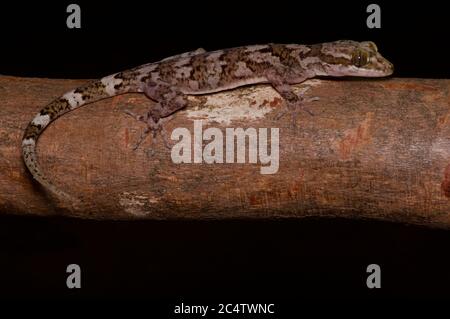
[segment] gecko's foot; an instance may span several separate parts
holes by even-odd
[[[300,110],[305,112],[312,116],[314,116],[314,114],[310,109],[303,106],[299,107],[287,107],[282,110],[281,109],[275,117],[275,120],[278,120],[288,113],[295,114],[293,113],[297,114]]]
[[[287,102],[285,107],[281,110],[279,112],[275,117],[275,121],[280,119],[289,112],[291,114],[292,126],[292,127],[296,128],[296,122],[297,116],[300,111],[303,111],[307,113],[311,116],[315,115],[309,108],[305,106],[305,103],[309,103],[310,102],[319,100],[318,96],[312,98],[304,99],[295,103],[291,103]]]
[[[280,119],[289,112],[289,113],[297,115],[296,114],[300,112],[298,111],[303,111],[307,113],[311,116],[314,116],[314,114],[308,107],[304,106],[303,102],[298,104],[292,105],[288,104],[286,108],[285,106],[284,109],[280,110],[276,116],[275,115],[275,120],[279,120]]]
[[[131,116],[137,120],[146,123],[147,126],[141,134],[138,140],[134,146],[133,145],[133,150],[137,150],[139,147],[149,134],[152,134],[152,142],[154,141],[159,133],[162,139],[163,143],[166,148],[170,149],[170,144],[167,138],[167,133],[165,129],[163,124],[169,122],[173,117],[172,115],[167,117],[161,118],[156,122],[152,117],[147,114],[145,116],[136,114],[132,111],[126,110],[125,113]]]

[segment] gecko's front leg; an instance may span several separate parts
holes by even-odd
[[[304,76],[298,76],[290,81],[287,77],[280,72],[274,71],[269,71],[266,75],[267,79],[274,89],[280,94],[283,99],[285,103],[286,108],[277,115],[275,119],[278,120],[283,116],[289,111],[292,117],[292,126],[296,128],[296,119],[297,115],[300,110],[307,112],[311,116],[315,114],[311,111],[305,106],[305,102],[317,100],[317,98],[314,98],[305,100],[302,95],[297,95],[293,90],[291,83],[300,83],[304,81],[310,77]]]
[[[166,147],[170,148],[165,129],[164,124],[172,119],[173,113],[187,106],[188,103],[187,96],[175,87],[163,82],[147,82],[143,89],[144,94],[150,99],[156,102],[149,109],[146,115],[137,115],[129,110],[125,112],[137,120],[146,123],[147,126],[139,138],[133,149],[137,149],[140,145],[151,132],[152,138],[155,139],[158,133],[160,134]]]

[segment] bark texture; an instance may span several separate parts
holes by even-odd
[[[144,114],[151,102],[140,94],[127,94],[88,105],[63,116],[47,128],[38,141],[38,156],[44,172],[63,190],[83,200],[83,207],[73,207],[49,198],[32,180],[21,159],[21,138],[26,125],[39,110],[54,98],[86,82],[81,80],[52,80],[0,76],[0,213],[43,215],[61,215],[100,219],[262,218],[324,216],[377,219],[450,228],[450,80],[399,79],[361,80],[313,80],[296,87],[310,97],[320,97],[319,101],[308,103],[315,116],[300,111],[294,130],[289,114],[278,120],[274,120],[282,106],[282,100],[269,85],[247,87],[207,96],[191,97],[191,107],[178,113],[166,126],[169,138],[173,129],[183,127],[193,133],[193,119],[203,119],[203,128],[216,127],[225,134],[225,127],[279,128],[279,171],[271,175],[260,174],[261,164],[216,163],[176,164],[172,162],[170,149],[165,148],[160,137],[151,144],[151,136],[134,152],[132,148],[146,125],[123,113],[126,108]]]

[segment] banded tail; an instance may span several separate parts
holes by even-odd
[[[135,80],[134,74],[129,74],[133,71],[127,71],[108,76],[68,92],[52,102],[42,109],[33,119],[28,125],[22,139],[22,154],[24,162],[34,179],[38,181],[43,187],[58,198],[64,198],[71,201],[76,201],[76,199],[61,190],[48,179],[42,171],[38,162],[36,150],[37,140],[46,127],[60,116],[66,113],[74,110],[84,105],[88,104],[110,97],[129,92],[141,92]]]

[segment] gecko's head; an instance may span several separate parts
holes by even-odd
[[[339,41],[321,44],[320,48],[316,48],[316,54],[318,54],[322,65],[316,70],[317,75],[344,76],[379,77],[390,76],[393,72],[393,65],[379,53],[376,44],[370,41],[360,42],[346,40]]]

